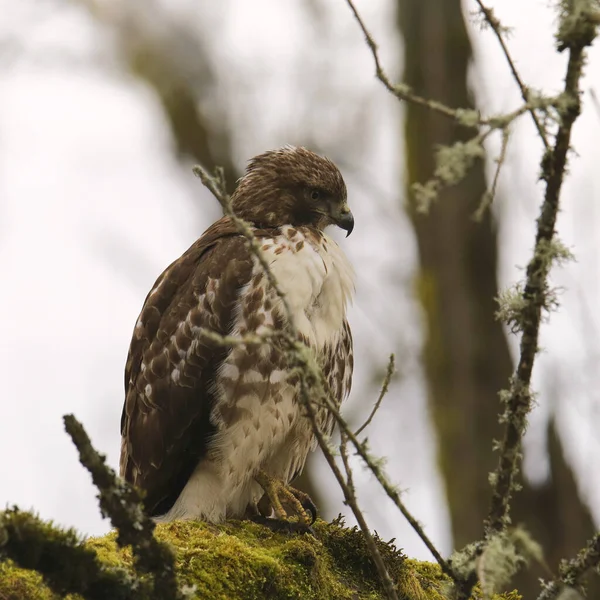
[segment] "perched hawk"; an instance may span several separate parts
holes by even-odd
[[[133,333],[125,371],[125,401],[122,416],[121,476],[144,490],[147,512],[158,520],[199,519],[214,522],[251,515],[264,520],[274,511],[279,520],[296,516],[308,521],[307,509],[316,515],[309,498],[288,485],[302,471],[308,452],[316,446],[315,436],[300,402],[298,376],[289,366],[289,355],[274,341],[228,346],[202,332],[231,336],[259,335],[289,327],[289,316],[246,239],[228,217],[221,218],[160,275],[146,299]],[[353,270],[339,246],[323,231],[329,224],[337,225],[351,233],[354,223],[341,173],[331,161],[303,148],[287,147],[252,158],[231,199],[234,213],[249,223],[263,254],[288,303],[299,338],[313,350],[335,400],[340,404],[350,391],[353,363],[351,334],[345,310],[353,292]],[[322,408],[317,415],[321,430],[330,434],[334,419]]]

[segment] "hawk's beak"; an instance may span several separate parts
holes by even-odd
[[[339,209],[332,211],[332,218],[335,224],[346,231],[347,233],[346,237],[348,237],[353,230],[354,226],[354,218],[347,204],[344,203]]]

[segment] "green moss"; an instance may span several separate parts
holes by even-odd
[[[447,600],[452,597],[452,587],[450,578],[443,574],[438,564],[409,559],[405,559],[404,568],[398,582],[399,591],[409,600]],[[491,600],[522,600],[521,596],[515,591],[492,595]],[[481,589],[477,585],[473,591],[472,600],[482,600]]]
[[[195,586],[195,591],[191,597],[219,600],[261,600],[267,598],[275,600],[301,599],[306,600],[376,600],[384,597],[375,569],[361,533],[354,528],[346,528],[339,520],[329,524],[320,521],[314,526],[315,536],[274,533],[260,525],[249,522],[232,522],[217,526],[190,521],[157,525],[156,536],[172,545],[177,555],[177,568],[182,585]],[[401,600],[446,600],[445,594],[450,588],[449,581],[434,564],[408,559],[391,544],[377,539],[376,543],[392,578],[397,582]],[[8,561],[0,564],[0,600],[57,600],[35,572],[23,570]],[[89,539],[85,545],[96,552],[103,565],[130,569],[132,561],[130,549],[121,550],[116,546],[115,533],[103,537]],[[513,593],[495,597],[494,600],[520,600],[519,596]]]
[[[42,584],[42,577],[37,572],[21,569],[17,567],[10,561],[0,561],[0,600],[56,600],[57,596],[51,593],[49,589]]]

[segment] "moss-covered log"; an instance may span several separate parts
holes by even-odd
[[[156,529],[156,538],[171,545],[176,555],[179,584],[190,598],[223,600],[296,599],[310,600],[379,599],[384,597],[375,569],[361,533],[336,522],[329,524],[320,521],[315,526],[315,536],[274,533],[262,526],[249,522],[232,522],[217,526],[188,521],[159,525]],[[397,584],[400,598],[407,600],[445,600],[450,584],[436,565],[409,559],[392,544],[376,540],[391,576]],[[41,574],[21,568],[8,559],[0,563],[0,600],[55,600],[59,597],[46,584]],[[115,540],[115,533],[85,541],[81,545],[91,553],[106,572],[122,572],[131,574],[132,581],[137,578],[132,569],[132,556],[129,549],[119,549]],[[519,600],[521,596],[514,592],[495,597],[495,600]],[[47,535],[61,535],[58,529],[48,525]],[[26,557],[20,556],[19,563],[28,565]],[[70,600],[81,599],[80,595],[67,595]],[[29,515],[37,523],[36,517]]]

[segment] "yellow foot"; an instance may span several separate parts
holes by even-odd
[[[268,509],[272,508],[275,513],[276,518],[285,521],[291,521],[290,517],[297,517],[300,522],[309,525],[313,523],[316,518],[316,507],[308,495],[286,484],[281,480],[269,475],[262,470],[255,475],[255,479],[264,490],[268,504],[266,507],[263,501],[259,502],[259,508],[261,513],[265,516]]]

